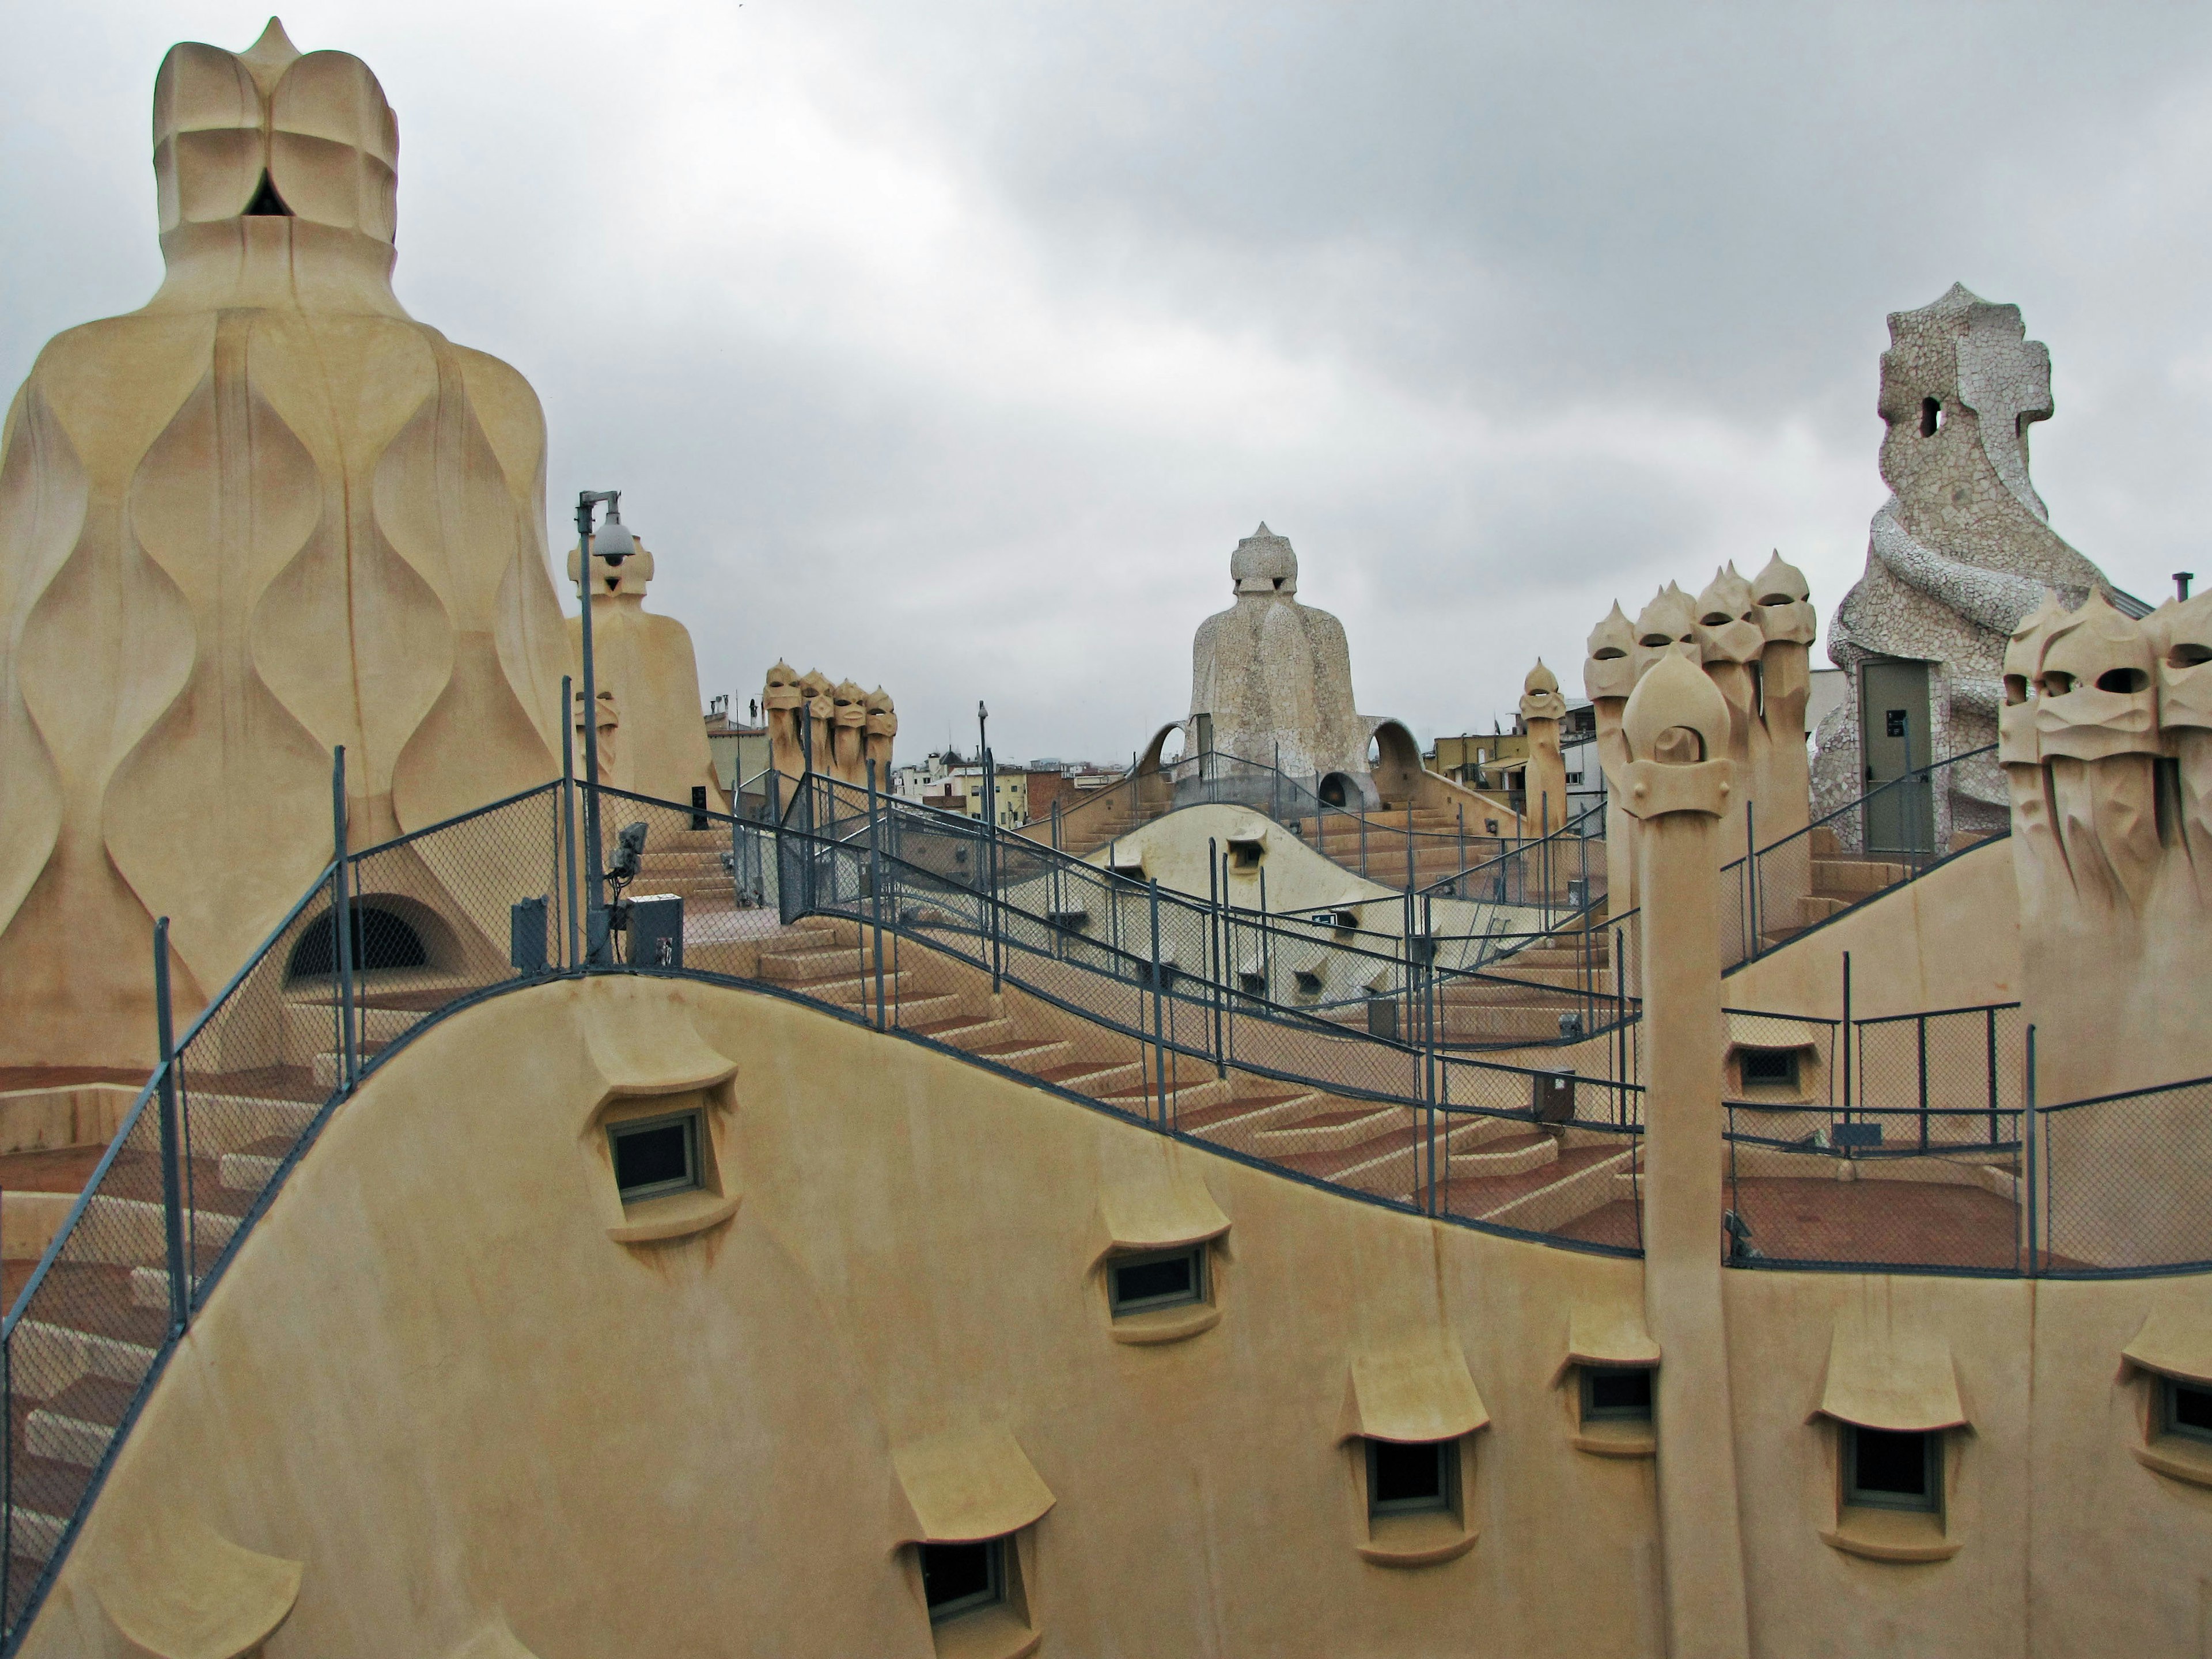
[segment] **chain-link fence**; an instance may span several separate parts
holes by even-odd
[[[2025,1271],[2027,1230],[2021,1136],[2026,1103],[2025,1029],[2017,1003],[1838,1021],[1730,1012],[1726,1072],[1730,1213],[1723,1244],[1732,1264],[2008,1273]]]
[[[2199,1269],[2212,1262],[2212,1079],[2188,1082],[2036,1109],[2027,1221],[2035,1245],[2038,1272],[2051,1277],[2087,1278]]]
[[[1948,805],[1965,785],[1978,792],[1994,767],[1994,744],[1958,755],[1881,783],[1798,831],[1758,848],[1756,817],[1746,819],[1747,852],[1723,868],[1720,887],[1723,968],[1759,957],[1859,902],[1913,879],[1950,856],[2008,831],[2002,823],[1987,823],[1981,816],[1952,813]]]
[[[19,1639],[151,1378],[333,1105],[431,1021],[485,994],[583,970],[678,974],[763,988],[940,1048],[1293,1176],[1464,1224],[1603,1253],[1639,1252],[1642,1109],[1635,984],[1637,916],[1525,934],[1509,954],[1482,928],[1443,925],[1482,899],[1401,893],[1396,933],[1328,913],[1292,917],[1166,890],[1138,871],[1083,859],[977,823],[815,777],[747,817],[559,781],[345,858],[297,903],[158,1068],[8,1316],[0,1352],[9,1407],[4,1480],[7,1642]],[[1744,1264],[2063,1273],[2163,1271],[2212,1255],[2194,1183],[2172,1178],[2194,1159],[2210,1083],[2033,1111],[2014,1006],[1850,1022],[1731,1012],[1728,1137],[1730,1259]],[[1513,1060],[1469,1050],[1512,1042]]]

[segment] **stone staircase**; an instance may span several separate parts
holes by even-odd
[[[10,1542],[18,1592],[27,1588],[57,1548],[119,1425],[154,1364],[167,1333],[170,1295],[161,1165],[150,1105],[148,1118],[114,1160],[15,1328],[12,1341]],[[234,1074],[188,1073],[192,1143],[183,1169],[189,1271],[197,1275],[210,1268],[330,1091],[309,1067],[287,1066]]]
[[[1157,1122],[1164,1103],[1152,1045],[1007,986],[993,994],[986,971],[907,940],[885,939],[884,997],[890,1018],[899,1028],[994,1066],[1085,1096],[1129,1117]],[[1169,1123],[1200,1139],[1316,1180],[1400,1202],[1418,1202],[1426,1175],[1429,1115],[1417,1107],[1327,1091],[1170,1053],[1164,1101]],[[1454,1214],[1532,1225],[1514,1217],[1544,1216],[1544,1226],[1559,1226],[1620,1196],[1613,1176],[1626,1175],[1632,1155],[1617,1138],[1517,1120],[1438,1113],[1435,1131]],[[817,1000],[859,1011],[873,1011],[876,988],[868,931],[850,922],[811,919],[763,943],[758,976]],[[1240,1053],[1266,1039],[1240,1025]]]
[[[1760,916],[1761,949],[1771,949],[1850,908],[1916,877],[1926,865],[1845,851],[1832,828],[1815,827],[1807,835],[1806,890],[1793,897],[1773,893],[1774,887],[1791,882],[1791,872],[1778,864],[1774,849],[1763,853],[1762,897],[1774,915]],[[1963,833],[1954,838],[1951,851],[1960,852],[1988,837]]]

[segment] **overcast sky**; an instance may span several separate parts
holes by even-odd
[[[377,72],[401,124],[399,296],[417,318],[519,367],[546,404],[556,546],[578,488],[617,486],[659,569],[649,604],[690,625],[706,691],[752,696],[776,656],[895,694],[905,757],[971,732],[982,697],[1000,755],[1121,757],[1188,707],[1191,634],[1228,596],[1228,556],[1261,518],[1297,546],[1303,598],[1345,620],[1361,710],[1405,718],[1425,739],[1506,718],[1539,653],[1578,691],[1583,638],[1616,595],[1632,615],[1669,577],[1695,591],[1723,558],[1750,574],[1775,546],[1805,568],[1824,621],[1863,564],[1868,518],[1882,501],[1875,401],[1886,313],[1929,302],[1954,281],[2021,307],[2052,354],[2057,417],[2035,430],[2034,474],[2056,527],[2123,586],[2156,599],[2176,568],[2212,569],[2202,527],[2212,515],[2212,8],[2196,6],[1355,5],[695,3],[367,0],[292,6],[283,20],[299,46],[354,51]],[[245,48],[267,14],[215,0],[3,0],[0,18],[0,369],[12,386],[56,330],[142,305],[159,280],[149,132],[153,75],[177,38]]]

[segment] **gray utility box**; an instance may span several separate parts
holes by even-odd
[[[1551,1125],[1570,1121],[1574,1117],[1576,1073],[1570,1069],[1549,1073],[1532,1073],[1532,1106],[1536,1120]]]
[[[544,973],[548,967],[548,898],[538,896],[515,902],[511,907],[510,963],[519,974],[526,975]]]
[[[638,895],[629,901],[628,962],[632,967],[650,969],[680,969],[684,965],[684,901],[681,894]]]

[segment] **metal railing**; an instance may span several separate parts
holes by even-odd
[[[1454,1049],[1453,998],[1483,975],[1441,962],[1431,933],[1349,958],[1387,960],[1396,978],[1352,1021],[1285,1000],[1267,957],[1310,945],[1291,923],[1175,893],[981,824],[813,778],[767,823],[600,789],[605,854],[644,826],[633,889],[680,897],[683,924],[655,960],[589,965],[577,878],[580,783],[564,779],[378,847],[341,855],[173,1045],[163,998],[161,1060],[0,1327],[0,1386],[5,1392],[0,1651],[19,1644],[161,1367],[334,1108],[431,1024],[482,999],[592,970],[659,973],[769,992],[939,1049],[1287,1176],[1454,1224],[1600,1254],[1638,1255],[1643,1121],[1632,1004],[1560,1054],[1577,1066],[1510,1064]],[[2142,1273],[2211,1266],[2193,1160],[2145,1162],[2151,1148],[2194,1150],[2212,1079],[2036,1111],[2030,1060],[2014,1085],[1996,1059],[1972,1101],[1967,1048],[2009,1052],[2014,1011],[1975,1009],[1853,1023],[1847,1042],[1798,1020],[1738,1036],[1739,1047],[1789,1047],[1851,1084],[1799,1078],[1821,1103],[1741,1099],[1729,1106],[1732,1261],[1957,1273]],[[1626,955],[1633,918],[1577,933]],[[1802,1201],[1813,1187],[1858,1206],[1844,1216]]]
[[[1789,836],[1759,847],[1757,813],[1745,815],[1746,854],[1722,869],[1721,888],[1723,966],[1730,969],[1772,951],[1844,908],[1923,875],[1955,854],[1948,835],[1939,839],[1936,830],[1951,818],[1936,805],[1949,797],[1953,778],[1972,775],[1994,764],[1994,744],[1948,757],[1879,785]],[[1978,837],[1990,840],[2008,832],[1999,828]]]
[[[1555,836],[1601,833],[1602,811],[1593,807],[1571,816],[1582,830],[1540,823],[1534,836],[1505,827],[1516,811],[1499,802],[1497,812],[1470,818],[1464,803],[1455,804],[1450,828],[1415,826],[1413,808],[1371,814],[1357,802],[1335,803],[1322,797],[1321,779],[1216,749],[1164,763],[1153,773],[1133,773],[1066,808],[1055,800],[1052,811],[1021,826],[1017,833],[1061,850],[1087,855],[1170,810],[1194,805],[1220,804],[1247,805],[1285,824],[1332,860],[1369,880],[1407,890],[1441,888],[1476,869]],[[1540,861],[1566,880],[1569,859],[1556,849]]]
[[[626,823],[644,823],[647,840],[632,890],[682,896],[685,919],[671,966],[610,964],[763,989],[950,1049],[982,987],[1054,1061],[1025,1067],[989,1045],[967,1058],[1298,1179],[1460,1224],[1615,1255],[1638,1249],[1632,1191],[1642,1112],[1634,1083],[1471,1060],[1439,1039],[1442,975],[1402,952],[1389,1035],[1283,1005],[1236,975],[1231,964],[1256,938],[1254,920],[1127,880],[976,823],[815,779],[765,823],[600,790],[607,858]],[[161,930],[162,1058],[0,1327],[0,1381],[10,1425],[0,1465],[0,1652],[19,1645],[153,1384],[251,1231],[338,1103],[428,1026],[476,1000],[588,970],[576,840],[583,785],[564,779],[377,847],[340,855],[173,1045],[167,1008],[166,928]]]

